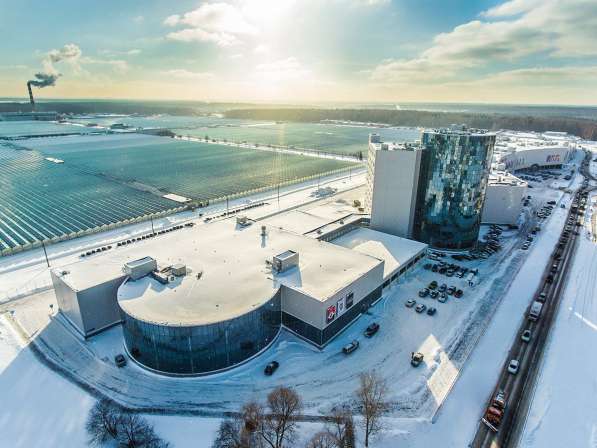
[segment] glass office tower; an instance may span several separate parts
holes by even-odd
[[[495,134],[460,127],[440,130],[427,130],[422,133],[421,143],[423,151],[417,196],[414,231],[415,239],[427,243],[432,247],[450,249],[465,249],[473,247],[477,242],[481,221],[481,217],[495,140]]]

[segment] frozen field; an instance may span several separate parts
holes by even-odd
[[[420,130],[413,128],[389,128],[359,125],[343,125],[323,123],[309,123],[275,122],[232,119],[212,116],[186,117],[182,116],[157,115],[144,117],[136,116],[125,116],[78,118],[72,120],[81,124],[94,123],[103,126],[109,126],[116,123],[122,123],[132,127],[155,128],[168,128],[181,135],[203,138],[208,135],[212,139],[268,145],[290,146],[338,153],[351,154],[361,152],[366,155],[368,137],[369,133],[379,133],[384,141],[411,141],[420,138]]]

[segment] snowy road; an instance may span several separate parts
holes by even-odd
[[[594,351],[597,346],[597,246],[584,234],[580,239],[579,246],[553,332],[547,346],[546,353],[530,411],[519,446],[524,448],[555,447],[580,447],[593,448],[597,447],[597,375],[597,358]]]

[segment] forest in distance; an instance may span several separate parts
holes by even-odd
[[[223,114],[226,118],[277,121],[304,122],[318,122],[330,120],[412,127],[441,127],[456,123],[464,123],[470,127],[493,130],[506,129],[520,131],[557,131],[566,132],[590,140],[597,140],[597,120],[580,116],[569,115],[576,109],[560,106],[531,108],[522,106],[512,106],[509,113],[494,112],[495,107],[479,105],[476,111],[417,110],[413,104],[411,109],[399,109],[351,106],[347,107],[301,107],[289,105],[274,105],[247,103],[215,103],[198,101],[98,100],[47,100],[36,103],[36,111],[53,111],[65,114],[136,114],[143,115],[166,114],[177,116],[202,116],[214,114]],[[28,102],[14,101],[0,101],[0,112],[30,112],[31,108]],[[579,108],[581,113],[594,115],[594,109],[586,110]]]
[[[547,116],[517,115],[509,115],[490,113],[444,112],[408,110],[364,109],[299,109],[283,108],[277,109],[269,108],[249,109],[231,109],[225,113],[226,118],[307,122],[319,122],[325,120],[331,120],[383,124],[395,126],[429,127],[433,128],[447,126],[456,123],[462,123],[473,128],[494,130],[505,129],[520,131],[535,131],[539,132],[552,131],[566,132],[588,140],[597,140],[597,121],[589,119]]]

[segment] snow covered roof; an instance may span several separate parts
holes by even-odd
[[[418,254],[427,248],[427,244],[412,240],[407,239],[366,228],[358,228],[332,241],[333,243],[376,258],[385,262],[384,267],[384,279],[391,274],[397,269],[405,265]]]
[[[265,238],[261,236],[261,226],[255,225],[242,228],[231,219],[176,231],[114,249],[68,266],[70,285],[79,290],[123,275],[122,267],[126,262],[148,256],[155,258],[159,269],[179,263],[185,264],[188,272],[187,276],[175,277],[172,282],[163,284],[149,275],[135,281],[127,280],[121,285],[118,292],[119,304],[126,313],[142,321],[180,326],[207,324],[240,316],[264,304],[275,295],[281,285],[295,289],[317,300],[324,301],[380,264],[378,259],[348,249],[268,226]],[[272,273],[267,261],[288,249],[300,253],[299,268],[292,268],[282,274]]]

